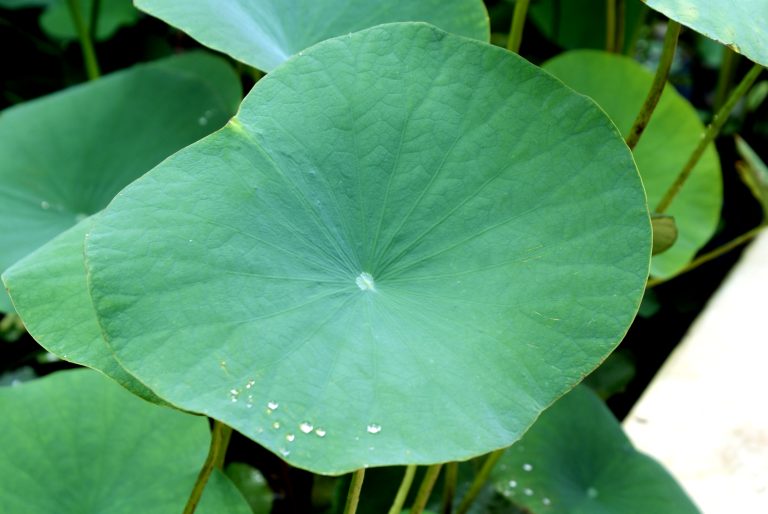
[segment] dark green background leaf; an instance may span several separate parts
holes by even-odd
[[[698,514],[698,510],[677,483],[659,463],[634,449],[616,420],[600,399],[586,387],[581,386],[562,398],[545,412],[520,441],[507,450],[493,472],[493,478],[499,491],[512,501],[527,508],[534,514],[624,514],[655,513]]]
[[[96,372],[85,370],[60,372],[16,387],[0,387],[0,506],[0,514],[82,514],[87,513],[114,514],[169,514],[181,512],[208,451],[210,433],[205,419],[147,403],[133,396]],[[216,472],[207,486],[198,512],[216,514],[251,514],[248,505],[237,490],[222,473]]]
[[[241,94],[239,82],[230,67],[220,59],[201,53],[194,53],[142,65],[11,108],[0,113],[0,272],[79,221],[103,208],[120,189],[175,151],[220,127],[235,111]],[[7,295],[0,292],[0,311],[8,312],[11,308]]]

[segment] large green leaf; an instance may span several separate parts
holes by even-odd
[[[83,257],[84,238],[93,220],[89,217],[61,234],[18,262],[3,274],[3,280],[12,299],[15,309],[24,321],[28,331],[45,349],[65,360],[88,366],[102,372],[139,396],[156,403],[162,403],[152,392],[123,369],[104,340],[94,312],[87,286]]]
[[[763,65],[768,65],[768,6],[764,0],[643,0],[647,5],[672,19],[728,46],[752,60]]]
[[[600,399],[585,386],[581,386],[562,398],[544,413],[524,436],[503,455],[493,472],[493,478],[499,491],[512,501],[527,508],[533,514],[621,514],[654,513],[697,514],[698,510],[676,482],[663,467],[651,458],[635,450],[616,420]]]
[[[133,7],[131,0],[99,0],[98,15],[98,22],[95,35],[98,40],[109,39],[120,27],[134,24],[138,19],[140,12]],[[52,0],[40,18],[40,25],[47,34],[56,38],[68,40],[74,40],[78,38],[78,34],[74,24],[67,0]],[[80,13],[86,26],[90,26],[94,0],[78,0]]]
[[[101,210],[120,189],[172,153],[219,128],[235,111],[240,98],[240,85],[234,73],[222,60],[204,54],[189,54],[136,67],[0,112],[0,271],[87,216]],[[6,295],[0,292],[0,312],[12,308]]]
[[[545,407],[589,372],[616,346],[637,310],[648,270],[651,237],[644,195],[632,158],[617,131],[596,105],[514,54],[419,23],[387,25],[324,42],[294,58],[258,83],[227,127],[179,153],[124,190],[100,216],[85,245],[93,301],[106,336],[124,367],[170,403],[221,419],[301,467],[335,474],[364,466],[462,459],[513,443]]]
[[[580,93],[590,96],[605,110],[623,134],[628,134],[650,88],[653,77],[651,73],[629,58],[597,51],[584,50],[565,53],[545,63],[544,68]],[[693,107],[671,86],[667,86],[648,126],[633,153],[647,193],[649,206],[653,208],[661,199],[698,143],[704,128]],[[651,271],[656,277],[669,277],[680,271],[712,236],[718,224],[722,200],[722,182],[719,159],[714,145],[710,145],[667,212],[675,219],[678,235],[674,245],[663,253],[653,257]]]
[[[291,56],[320,41],[385,23],[403,21],[421,21],[433,24],[447,31],[487,42],[490,36],[489,19],[482,0],[262,0],[186,0],[182,2],[169,2],[165,0],[135,0],[136,7],[186,32],[206,46],[224,52],[236,59],[265,71],[270,71]]]
[[[64,371],[16,387],[0,387],[0,504],[0,514],[90,514],[171,514],[181,512],[207,454],[210,436],[206,419],[149,404],[128,393],[95,372],[84,370]],[[197,512],[219,514],[251,514],[248,504],[223,473],[215,472],[207,486]]]

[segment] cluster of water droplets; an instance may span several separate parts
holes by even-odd
[[[522,494],[523,496],[532,498],[537,494],[535,490],[530,487],[524,486],[529,473],[533,472],[534,468],[533,464],[529,463],[523,463],[521,467],[522,473],[518,479],[510,479],[504,486],[502,490],[502,494],[507,497],[513,497]],[[546,507],[552,506],[552,500],[546,496],[541,497],[541,504]],[[506,469],[507,465],[501,465],[502,469]]]
[[[291,431],[289,424],[274,417],[281,404],[275,400],[270,400],[265,403],[264,413],[274,419],[269,424],[273,430],[286,430],[283,438],[287,444],[277,450],[286,458],[291,452],[289,447],[290,443],[296,442],[302,437],[311,435],[320,439],[325,438],[328,433],[325,428],[318,426],[308,420],[301,421],[296,427],[298,431]],[[247,409],[254,408],[254,395],[250,393],[256,383],[255,379],[249,379],[242,387],[233,387],[227,392],[230,404],[244,403]],[[375,423],[369,423],[365,428],[366,432],[371,435],[379,434],[382,430],[382,425]],[[220,368],[227,373],[226,361],[220,361]],[[264,431],[260,428],[256,428],[257,434]],[[368,450],[374,450],[374,446],[370,446]],[[359,437],[354,438],[359,441]]]
[[[199,117],[197,121],[199,126],[206,126],[215,112],[213,109],[208,109]]]

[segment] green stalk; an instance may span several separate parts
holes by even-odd
[[[91,8],[89,28],[88,32],[91,39],[95,41],[98,27],[98,21],[100,13],[101,5],[101,0],[93,0]]]
[[[725,103],[717,112],[693,152],[676,179],[653,211],[660,214],[665,212],[688,178],[707,147],[719,133],[726,120],[740,98],[745,95],[763,70],[762,66],[755,63],[745,77],[731,93]]]
[[[615,43],[616,45],[617,17],[617,6],[616,4],[617,0],[606,0],[606,36],[605,47],[607,52],[616,52]]]
[[[728,47],[724,47],[724,51],[723,60],[719,72],[715,98],[713,105],[715,110],[719,109],[723,104],[732,85],[739,60],[739,55]]]
[[[516,0],[507,46],[507,49],[518,54],[521,43],[527,12],[530,0]]]
[[[626,0],[618,0],[616,12],[616,28],[615,51],[617,53],[622,53],[623,51],[625,40],[626,12]]]
[[[401,511],[411,487],[415,474],[417,466],[415,465],[408,465],[406,468],[405,473],[392,505],[387,514],[400,514]]]
[[[422,514],[431,494],[432,490],[441,470],[442,464],[436,464],[428,467],[416,497],[410,511],[410,514]]]
[[[441,511],[441,514],[451,514],[458,480],[458,462],[454,462],[447,463],[444,479],[444,484],[443,503]]]
[[[503,448],[490,453],[471,485],[469,489],[463,498],[457,510],[457,514],[466,514],[473,503],[481,491],[488,479],[492,470],[507,448]]]
[[[96,80],[100,75],[99,67],[91,38],[80,11],[79,0],[67,0],[70,13],[73,23],[78,34],[84,61],[87,75],[89,80]]]
[[[365,471],[364,467],[354,472],[351,481],[343,514],[355,514],[359,501],[364,478]]]
[[[232,429],[226,425],[214,419],[210,446],[208,455],[200,471],[184,510],[182,514],[193,514],[195,511],[204,491],[206,485],[214,469],[222,469],[227,447],[232,433]]]
[[[673,20],[669,20],[665,37],[662,54],[654,77],[652,85],[643,105],[634,122],[626,139],[626,143],[630,149],[634,149],[648,124],[662,94],[667,81],[673,60],[681,27],[681,25]]]
[[[647,287],[653,287],[692,270],[748,242],[754,238],[764,229],[766,225],[760,225],[711,251],[704,254],[696,258],[683,269],[673,277],[654,279],[649,279],[647,283]]]

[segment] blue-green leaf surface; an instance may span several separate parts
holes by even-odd
[[[532,514],[622,514],[655,513],[698,514],[698,510],[677,483],[661,465],[651,458],[635,450],[612,414],[597,396],[584,386],[580,386],[546,410],[522,439],[505,452],[493,472],[493,479],[498,490],[513,502],[524,507]]]
[[[182,30],[208,47],[224,52],[236,59],[265,71],[270,71],[294,54],[320,41],[384,23],[404,21],[420,21],[430,23],[450,32],[488,42],[490,36],[489,19],[482,0],[224,0],[186,0],[182,2],[169,2],[165,0],[135,0],[136,7]]]
[[[89,370],[72,370],[58,373],[17,386],[0,388],[0,514],[136,514],[177,514],[182,512],[207,453],[211,435],[205,419],[147,403],[130,394],[99,374]],[[224,474],[216,471],[207,485],[197,512],[213,514],[251,514],[246,501]]]
[[[236,109],[240,96],[240,87],[236,76],[226,63],[209,55],[194,53],[134,67],[79,86],[7,109],[0,114],[0,272],[52,238],[105,206],[120,189],[175,151],[220,128]],[[7,295],[0,291],[0,311],[8,312],[11,308]]]
[[[434,462],[467,458],[513,443],[543,409],[595,367],[619,342],[636,312],[648,272],[651,236],[644,194],[630,154],[613,125],[594,103],[512,53],[417,23],[386,25],[324,42],[293,58],[257,84],[227,127],[180,152],[121,192],[100,216],[86,242],[86,258],[92,295],[102,329],[123,366],[168,402],[222,420],[299,466],[323,473],[339,473],[369,465]]]

